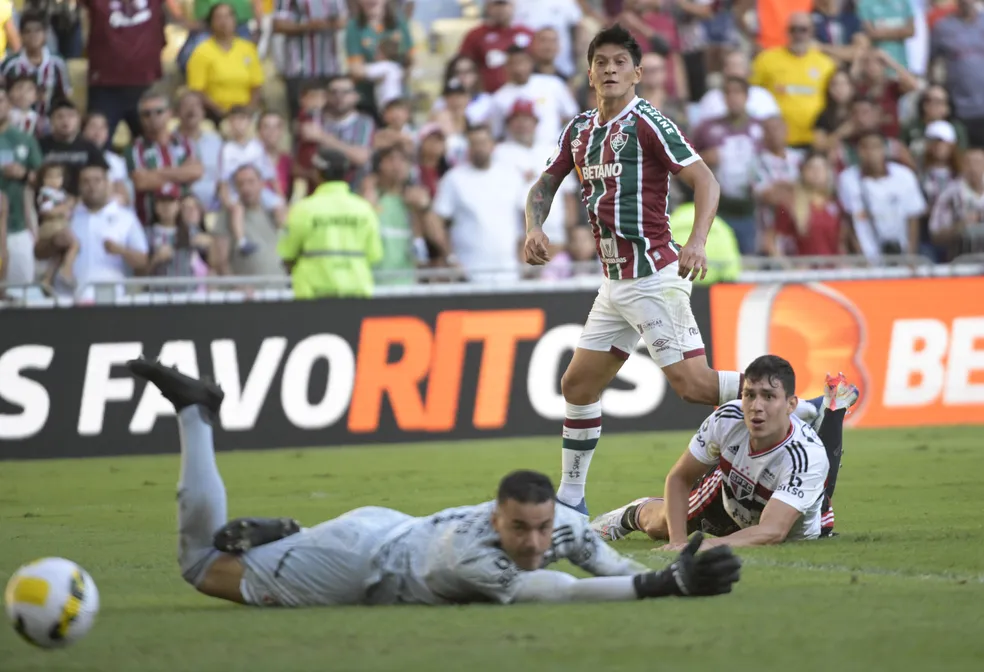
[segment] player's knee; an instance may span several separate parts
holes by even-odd
[[[563,376],[561,380],[561,391],[564,398],[567,403],[578,405],[586,405],[594,403],[598,401],[600,397],[600,392],[590,377],[579,373],[568,370]]]
[[[717,375],[713,370],[699,371],[687,370],[691,367],[667,367],[664,372],[670,385],[679,397],[686,402],[697,404],[716,404],[718,399],[717,388]]]

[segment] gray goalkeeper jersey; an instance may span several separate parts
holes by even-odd
[[[491,524],[495,501],[476,505],[448,509],[426,517],[412,519],[396,529],[380,547],[376,555],[380,575],[379,594],[386,601],[433,604],[485,601],[508,603],[515,598],[523,572],[499,546],[499,538]],[[644,566],[615,552],[591,529],[586,518],[559,504],[556,508],[551,547],[544,558],[543,568],[563,558],[595,576],[629,575],[650,570]]]

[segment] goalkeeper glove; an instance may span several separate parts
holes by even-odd
[[[691,597],[717,595],[731,592],[733,584],[740,579],[741,560],[727,547],[717,547],[701,553],[697,552],[703,540],[703,533],[697,532],[673,563],[666,569],[634,576],[634,585],[637,595],[641,598],[649,598],[671,596],[682,596]]]

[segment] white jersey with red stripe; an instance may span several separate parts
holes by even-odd
[[[821,532],[821,511],[829,463],[823,444],[811,426],[796,416],[791,416],[789,431],[782,442],[766,450],[755,452],[750,448],[750,435],[745,424],[740,401],[733,401],[721,406],[708,417],[690,442],[689,451],[696,459],[707,465],[717,465],[721,473],[720,484],[711,487],[721,487],[724,510],[742,529],[758,524],[761,513],[770,499],[775,498],[803,513],[787,535],[787,540],[816,539]]]

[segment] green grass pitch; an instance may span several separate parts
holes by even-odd
[[[838,539],[740,551],[746,567],[734,594],[721,598],[592,605],[351,608],[304,610],[266,610],[229,605],[199,595],[181,580],[176,564],[175,502],[178,456],[0,463],[0,572],[4,579],[23,562],[50,554],[79,561],[93,576],[101,590],[102,612],[91,634],[71,649],[49,652],[30,648],[8,627],[0,629],[0,671],[187,672],[347,670],[605,670],[981,670],[984,651],[984,487],[980,482],[981,427],[892,431],[849,431],[836,505]],[[218,457],[230,498],[230,515],[292,515],[309,525],[362,505],[385,505],[418,514],[490,498],[499,477],[511,468],[530,467],[557,474],[560,440],[535,439],[350,449],[224,453]],[[680,433],[603,436],[590,473],[589,503],[596,514],[634,498],[662,492],[662,478],[689,438]],[[657,568],[669,560],[644,539],[631,539],[616,546]]]

